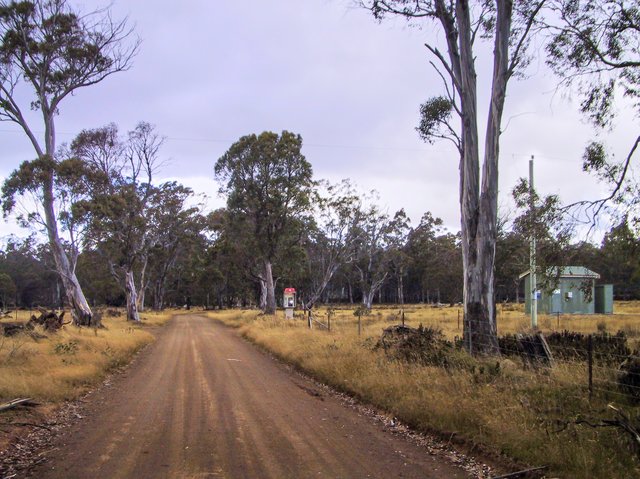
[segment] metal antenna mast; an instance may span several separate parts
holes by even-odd
[[[534,222],[535,209],[534,208],[535,204],[534,179],[534,155],[532,155],[529,164],[529,185],[530,229],[530,268],[531,320],[531,325],[532,329],[537,329],[538,325],[537,316],[537,294],[536,261],[536,244]]]

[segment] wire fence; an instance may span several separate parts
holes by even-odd
[[[503,357],[522,361],[522,368],[531,372],[541,381],[549,382],[549,368],[569,368],[573,373],[564,381],[554,377],[559,386],[571,390],[578,388],[582,394],[576,398],[592,400],[595,396],[604,401],[622,401],[634,406],[640,403],[640,353],[634,350],[639,341],[621,330],[613,334],[605,331],[586,333],[559,328],[561,323],[571,323],[574,318],[547,317],[547,324],[553,319],[558,328],[542,335],[552,358],[545,358],[526,346],[537,335],[537,331],[513,332],[500,335],[496,344],[496,336],[482,331],[463,336],[466,324],[461,310],[449,308],[440,321],[437,316],[429,318],[427,328],[438,329],[445,323],[456,326],[447,330],[450,347],[469,350],[467,341],[471,341],[472,350],[487,351],[498,348]],[[377,310],[377,315],[371,316],[364,311],[347,307],[331,307],[324,311],[304,312],[307,326],[318,331],[336,335],[357,333],[361,337],[367,329],[367,338],[380,333],[380,326],[406,325],[409,321],[408,314],[402,309]],[[547,359],[552,359],[552,366],[544,366]]]

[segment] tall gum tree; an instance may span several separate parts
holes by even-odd
[[[526,65],[529,60],[526,54],[528,43],[544,1],[485,0],[481,1],[459,0],[361,0],[359,4],[372,12],[378,20],[389,14],[404,17],[413,22],[430,21],[438,26],[444,37],[446,53],[442,52],[436,43],[426,43],[426,47],[435,58],[431,63],[444,83],[446,95],[431,99],[422,106],[419,131],[425,140],[446,139],[454,142],[460,155],[460,201],[462,246],[464,277],[464,331],[465,347],[474,354],[495,354],[499,352],[497,337],[494,278],[497,223],[498,171],[500,131],[508,81],[518,69]],[[493,40],[493,50],[488,115],[485,126],[484,155],[481,165],[478,121],[476,57],[484,55],[478,46],[478,39]],[[453,113],[461,120],[456,127],[450,120]]]
[[[81,14],[73,9],[66,0],[37,0],[13,2],[0,1],[0,121],[15,122],[24,132],[35,150],[36,160],[24,162],[7,180],[3,188],[3,211],[8,214],[15,204],[16,196],[28,190],[38,189],[44,223],[57,271],[64,286],[75,324],[92,325],[92,313],[76,276],[74,261],[70,261],[59,233],[54,186],[56,174],[56,134],[55,119],[65,98],[82,88],[98,83],[110,75],[128,69],[138,49],[139,41],[131,38],[132,32],[125,20],[114,22],[106,9],[87,14]],[[29,110],[40,112],[40,120],[32,119]],[[30,97],[24,95],[27,90],[31,93]]]
[[[303,219],[310,211],[310,197],[314,187],[311,165],[301,152],[302,144],[301,136],[284,130],[280,135],[272,132],[264,132],[259,135],[252,134],[240,138],[215,164],[216,179],[221,182],[220,192],[227,195],[228,216],[248,223],[252,241],[255,246],[255,260],[261,263],[265,297],[264,312],[273,315],[276,309],[275,288],[273,273],[273,262],[279,254],[301,241],[301,226]]]

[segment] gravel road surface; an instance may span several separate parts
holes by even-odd
[[[32,477],[45,478],[311,478],[469,478],[466,472],[440,457],[428,454],[424,448],[386,431],[382,427],[318,388],[314,383],[294,373],[239,337],[238,333],[204,317],[192,315],[175,317],[159,334],[156,343],[146,349],[129,369],[90,397],[83,419],[66,430],[46,454],[46,460],[32,472]]]

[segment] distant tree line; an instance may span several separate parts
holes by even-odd
[[[114,125],[81,133],[64,151],[68,158],[61,163],[60,195],[69,200],[62,216],[65,231],[72,232],[77,245],[76,274],[90,305],[128,306],[138,312],[147,308],[159,310],[168,306],[255,307],[269,310],[268,295],[272,294],[273,309],[279,304],[284,287],[296,287],[302,305],[308,308],[324,303],[383,304],[424,303],[461,303],[463,286],[460,235],[446,230],[441,220],[428,212],[413,226],[403,210],[390,215],[377,206],[375,194],[363,195],[348,180],[334,185],[313,179],[311,166],[301,153],[302,138],[289,132],[249,135],[228,150],[237,153],[232,173],[229,152],[220,158],[215,169],[220,180],[236,175],[233,181],[221,182],[228,201],[226,207],[204,214],[192,190],[174,182],[154,186],[147,177],[137,182],[135,175],[147,170],[138,162],[143,155],[150,163],[159,162],[161,139],[148,124],[143,123],[121,139]],[[541,265],[583,265],[603,275],[601,282],[613,283],[616,299],[640,299],[640,240],[626,219],[609,230],[600,245],[574,241],[558,220],[558,198],[538,198],[535,224],[523,204],[513,221],[500,223],[496,238],[496,301],[522,301],[524,291],[518,275],[528,269],[529,236],[535,228]],[[0,304],[4,307],[62,306],[66,299],[63,282],[59,280],[50,246],[31,236],[25,239],[8,238],[0,253]],[[514,188],[517,205],[527,185]],[[141,143],[154,153],[145,157]],[[64,176],[65,165],[75,173]],[[70,239],[65,248],[71,252]]]

